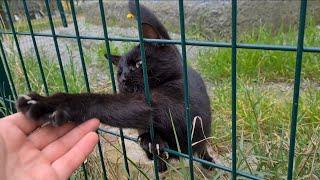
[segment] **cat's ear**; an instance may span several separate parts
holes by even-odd
[[[118,65],[119,61],[121,57],[122,56],[114,55],[110,55],[112,62],[114,65]],[[108,54],[104,54],[104,56],[108,59],[109,58]]]
[[[142,27],[143,35],[144,38],[159,39],[171,39],[166,29],[165,28],[155,15],[149,9],[144,6],[140,4],[140,11]],[[129,1],[129,13],[133,16],[137,18],[136,11],[135,1]]]
[[[153,26],[145,23],[142,23],[142,27],[143,35],[144,38],[157,39],[162,39],[161,35],[153,28],[155,27],[151,27]]]

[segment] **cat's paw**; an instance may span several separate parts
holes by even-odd
[[[158,161],[158,170],[159,172],[163,172],[167,170],[167,167],[166,162],[162,161],[164,160],[168,160],[170,158],[168,152],[163,151],[162,148],[169,148],[168,143],[163,140],[159,137],[156,136],[154,140],[154,143],[152,144],[150,135],[149,133],[145,133],[138,136],[138,142],[143,149],[146,153],[149,159],[153,159],[153,153],[157,154],[159,156]]]
[[[150,135],[149,133],[145,133],[138,136],[138,142],[142,148],[150,153],[154,153],[161,157],[166,158],[164,159],[169,159],[169,154],[160,149],[164,148],[168,148],[168,146],[167,142],[166,142],[160,138],[155,137],[154,142],[154,144],[152,144]]]
[[[21,112],[30,119],[37,122],[41,123],[41,124],[49,122],[54,126],[59,126],[68,121],[69,121],[70,117],[69,113],[65,110],[60,109],[49,103],[48,104],[47,98],[39,95],[35,93],[31,93],[27,95],[20,95],[17,100],[16,104],[17,110]]]
[[[203,158],[202,156],[202,159],[208,161],[212,163],[215,163],[214,159],[207,153]],[[214,168],[204,163],[200,164],[202,165],[202,167],[208,170],[213,170]]]

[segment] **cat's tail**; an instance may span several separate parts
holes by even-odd
[[[151,11],[143,5],[139,4],[140,8],[141,21],[142,25],[143,31],[144,36],[148,38],[159,39],[171,39],[167,31],[163,25],[158,19],[152,11]],[[135,3],[133,0],[129,0],[129,4],[128,6],[130,15],[136,18],[137,18],[137,8]],[[156,32],[158,36],[148,36],[148,34],[150,30]]]

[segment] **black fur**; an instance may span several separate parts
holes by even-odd
[[[175,45],[158,45],[145,43],[145,50],[149,79],[149,83],[152,95],[152,102],[151,107],[146,104],[143,92],[144,87],[140,55],[140,45],[138,45],[125,55],[121,56],[112,56],[113,63],[117,68],[117,77],[120,94],[96,94],[88,93],[74,94],[58,93],[48,97],[44,97],[34,93],[19,98],[17,102],[17,108],[32,119],[36,121],[49,121],[56,125],[60,125],[68,121],[82,122],[91,118],[99,118],[101,122],[112,126],[126,128],[135,128],[139,130],[141,147],[145,150],[149,158],[152,158],[149,149],[150,137],[149,128],[151,119],[153,118],[155,131],[155,141],[151,148],[151,151],[156,151],[155,145],[159,143],[160,147],[168,147],[177,151],[177,146],[170,117],[170,112],[174,124],[180,146],[183,153],[187,153],[187,131],[186,122],[184,118],[183,83],[182,74],[182,62],[180,53]],[[189,80],[190,104],[191,119],[199,115],[202,119],[203,128],[199,120],[196,124],[192,141],[197,142],[202,140],[206,137],[210,137],[211,127],[211,113],[210,104],[205,85],[199,74],[189,66],[188,70]],[[145,7],[141,5],[142,24],[144,37],[149,38],[170,39],[168,33],[164,27],[152,12]],[[193,152],[203,156],[205,160],[213,161],[206,149],[206,140],[193,146]],[[132,14],[136,15],[134,3],[130,2],[129,9]],[[165,171],[167,168],[164,162],[160,161],[159,171]],[[160,152],[159,156],[164,157],[164,152]]]

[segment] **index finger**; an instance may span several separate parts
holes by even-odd
[[[0,121],[4,121],[2,123],[10,123],[16,126],[27,135],[29,134],[38,127],[39,127],[39,123],[38,125],[35,121],[30,120],[20,112],[18,113],[16,113],[5,117]]]
[[[89,132],[81,138],[79,142],[78,142],[64,155],[52,163],[52,166],[55,170],[60,178],[61,179],[66,179],[75,171],[94,149],[94,148],[98,141],[98,135],[94,132]]]

